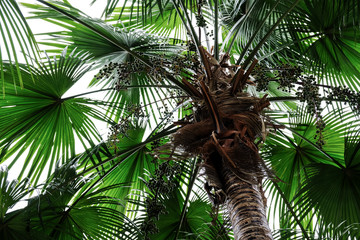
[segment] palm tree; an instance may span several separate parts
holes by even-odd
[[[355,239],[359,237],[360,211],[360,163],[358,153],[360,141],[357,117],[359,110],[359,1],[299,0],[264,1],[214,0],[107,1],[101,20],[92,18],[66,1],[42,1],[21,4],[32,12],[30,18],[41,19],[64,29],[43,34],[43,39],[36,41],[27,22],[16,0],[0,1],[0,66],[3,97],[0,101],[0,158],[11,170],[20,169],[18,181],[8,179],[8,170],[4,168],[0,171],[1,206],[0,239]],[[91,69],[96,71],[89,84],[90,90],[85,90],[82,83]],[[105,138],[98,129],[100,122],[110,125],[109,133]],[[28,202],[22,209],[11,210],[20,200]],[[105,93],[104,100],[91,99],[93,93]],[[82,88],[77,95],[65,95],[74,88]],[[40,46],[47,45],[47,53],[41,58]],[[85,149],[82,154],[75,150],[79,147]]]

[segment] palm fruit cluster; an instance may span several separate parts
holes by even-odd
[[[166,208],[162,201],[164,200],[162,197],[163,193],[165,195],[169,193],[175,189],[178,185],[177,179],[181,173],[181,168],[179,164],[175,162],[165,161],[159,165],[152,177],[146,182],[146,184],[149,190],[145,200],[146,220],[142,222],[141,229],[145,235],[145,239],[150,239],[149,235],[158,233],[158,227],[156,226],[156,222],[159,218],[161,214],[166,214]]]

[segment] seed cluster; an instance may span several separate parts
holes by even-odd
[[[164,106],[159,107],[160,115],[159,119],[164,121],[164,125],[165,124],[172,122],[174,119],[173,112],[169,110],[169,108],[167,104],[162,105]]]
[[[290,92],[293,88],[294,90],[296,85],[299,85],[296,92],[296,96],[298,97],[301,102],[307,102],[307,112],[316,117],[316,134],[313,139],[317,139],[316,144],[321,148],[325,143],[323,133],[325,127],[325,123],[321,115],[321,103],[322,99],[319,93],[319,86],[316,82],[315,77],[311,75],[309,76],[302,75],[302,69],[296,66],[284,65],[278,68],[271,71],[265,66],[260,65],[254,70],[255,74],[258,91],[262,91],[267,90],[270,81],[275,81],[279,83],[278,89],[282,89],[283,91]]]
[[[298,87],[298,91],[296,92],[296,96],[299,97],[300,101],[303,102],[307,102],[307,111],[311,114],[316,114],[320,112],[321,110],[320,106],[321,104],[321,100],[319,92],[319,87],[316,83],[315,77],[311,75],[312,76],[302,76],[301,75],[300,80],[302,84]]]
[[[166,214],[166,208],[162,201],[161,195],[166,195],[175,189],[178,185],[177,178],[181,172],[181,168],[178,163],[166,161],[160,164],[153,175],[146,184],[150,192],[145,201],[146,217],[145,221],[142,224],[141,229],[144,233],[146,239],[150,239],[149,235],[158,233],[159,229],[156,225],[156,221],[160,219],[159,218],[161,214]]]
[[[213,39],[214,39],[214,31],[212,30],[209,31],[211,32],[208,32],[205,34]]]
[[[117,144],[118,143],[120,142],[118,141],[126,136],[128,131],[132,128],[132,124],[130,118],[123,117],[119,122],[119,123],[114,125],[110,127],[110,132],[108,138],[108,143],[111,148],[115,148],[116,150]]]
[[[356,92],[346,87],[343,87],[339,86],[337,87],[332,87],[331,86],[330,91],[327,91],[328,95],[327,97],[328,99],[327,104],[331,103],[332,100],[335,100],[344,101],[346,105],[347,102],[353,110],[359,113],[360,113],[360,92]]]
[[[202,14],[202,8],[205,3],[203,0],[198,0],[197,3],[198,14],[196,16],[196,25],[199,27],[206,27],[206,22],[204,16]]]
[[[150,151],[152,151],[156,149],[162,145],[163,143],[163,139],[157,139],[155,140],[150,143],[150,148],[149,146]]]
[[[150,191],[155,192],[157,192],[161,194],[165,194],[171,192],[176,186],[177,185],[175,181],[172,181],[173,176],[174,176],[178,175],[181,171],[180,165],[175,163],[171,164],[169,162],[165,162],[161,164],[160,164],[158,168],[155,171],[154,177],[150,179],[147,185]]]
[[[196,15],[196,25],[199,27],[206,27],[206,21],[202,14],[198,14],[200,15]]]
[[[111,148],[115,148],[116,149],[117,144],[120,140],[121,139],[127,136],[127,132],[134,127],[134,126],[133,122],[145,117],[146,115],[143,109],[140,105],[132,104],[133,103],[129,104],[125,107],[124,112],[128,114],[123,115],[119,121],[119,123],[114,125],[110,127],[110,132],[108,136],[108,144]]]
[[[146,113],[144,111],[143,107],[140,105],[132,103],[130,103],[126,106],[125,110],[128,114],[128,116],[132,116],[133,118],[137,118],[137,119],[146,117]]]
[[[280,85],[284,90],[288,91],[288,92],[295,87],[295,83],[297,83],[298,79],[301,78],[302,71],[300,67],[296,66],[292,66],[288,65],[285,64],[279,72],[278,76]]]
[[[115,62],[109,62],[109,64],[104,65],[104,66],[95,77],[95,78],[99,80],[102,79],[108,79],[110,78],[114,80],[115,84],[115,89],[118,90],[122,89],[127,86],[130,85],[130,77],[131,73],[140,72],[145,70],[143,64],[140,64],[139,60],[136,60],[131,63],[127,62],[119,63]]]
[[[149,62],[151,63],[152,67],[148,66],[143,62],[141,60],[137,59],[131,61],[121,62],[110,62],[103,67],[95,77],[97,80],[106,79],[111,79],[114,81],[115,89],[120,90],[125,88],[131,84],[131,78],[132,74],[146,74],[152,78],[157,84],[162,82],[170,72],[174,77],[179,75],[186,69],[192,69],[196,68],[200,65],[195,54],[191,54],[183,55],[178,54],[173,56],[157,55],[159,56],[146,56],[143,54],[139,54],[143,57]],[[186,48],[190,48],[190,43]]]
[[[257,91],[265,91],[268,89],[268,85],[270,81],[275,81],[279,83],[278,89],[281,89],[288,92],[295,87],[295,85],[299,80],[301,76],[302,72],[301,67],[293,66],[286,64],[278,68],[271,70],[267,67],[263,65],[259,64],[254,68],[253,72],[256,79],[257,87]]]
[[[311,76],[300,76],[299,79],[302,85],[299,86],[296,94],[300,99],[301,102],[307,102],[307,112],[311,114],[316,117],[316,134],[313,139],[317,139],[316,144],[321,148],[325,143],[324,138],[323,131],[325,127],[325,123],[322,117],[321,112],[322,112],[321,105],[321,100],[322,102],[321,96],[319,93],[319,87],[316,83],[316,80],[314,76],[310,75]]]

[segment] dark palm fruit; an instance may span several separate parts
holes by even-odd
[[[355,111],[360,112],[360,93],[349,89],[350,88],[339,86],[335,87],[331,87],[327,97],[329,99],[328,102],[329,103],[332,101],[330,100],[335,100],[344,101],[346,105],[347,101],[348,102],[351,108]]]
[[[201,15],[197,15],[196,18],[196,25],[199,27],[206,27],[206,22],[203,16],[200,14]]]
[[[255,77],[258,91],[266,91],[268,87],[269,81],[275,81],[279,83],[278,89],[288,92],[292,89],[294,89],[296,83],[298,83],[300,77],[302,72],[301,68],[296,66],[291,66],[286,64],[282,66],[275,68],[270,69],[266,66],[260,64],[254,68],[253,75]]]
[[[154,175],[148,180],[146,184],[149,189],[151,193],[147,195],[145,202],[145,207],[147,216],[145,221],[142,224],[141,230],[144,232],[146,240],[148,235],[157,233],[158,231],[155,221],[158,220],[161,214],[166,214],[166,209],[165,205],[161,201],[159,195],[163,194],[167,194],[175,189],[178,185],[176,180],[181,172],[181,166],[175,162],[171,163],[168,161],[165,162],[161,163],[155,171]]]

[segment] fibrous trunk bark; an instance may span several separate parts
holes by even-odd
[[[226,202],[228,211],[232,225],[235,240],[245,240],[264,239],[268,240],[273,239],[266,216],[266,206],[260,184],[258,185],[246,182],[240,179],[228,168],[223,169],[223,174],[225,186],[224,187],[227,196],[227,200]]]

